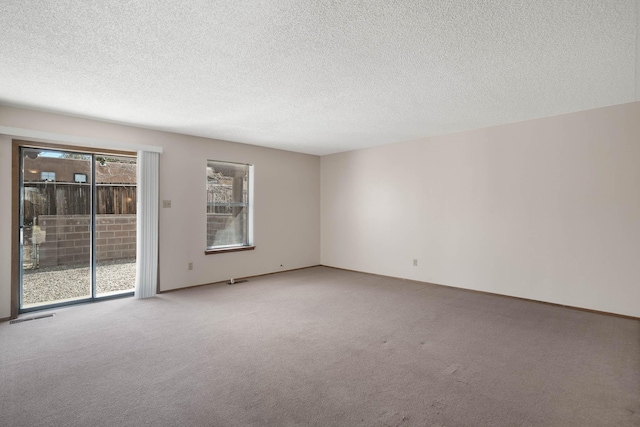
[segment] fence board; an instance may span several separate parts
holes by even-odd
[[[32,225],[34,217],[45,215],[88,215],[91,211],[91,195],[90,184],[66,184],[46,182],[39,182],[35,183],[24,183],[24,225]],[[136,185],[103,185],[97,184],[96,189],[97,207],[96,214],[136,214]]]

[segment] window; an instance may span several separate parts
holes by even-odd
[[[41,171],[41,180],[46,181],[55,181],[56,177],[56,176],[55,172],[47,172],[43,171],[42,173]]]
[[[206,253],[228,252],[226,251],[253,249],[251,227],[251,207],[252,199],[250,189],[252,166],[250,165],[209,160],[207,164],[207,240]]]
[[[82,173],[74,173],[74,181],[78,183],[86,183],[87,181],[87,175]]]

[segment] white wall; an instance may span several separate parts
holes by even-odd
[[[233,277],[241,277],[316,265],[320,262],[320,234],[319,157],[235,143],[212,140],[54,114],[0,106],[0,126],[5,126],[111,140],[120,148],[127,145],[158,145],[164,147],[160,159],[160,200],[172,200],[172,208],[160,210],[160,274],[161,290],[167,290],[224,280]],[[254,235],[256,250],[204,256],[206,241],[206,159],[250,163],[255,165]],[[0,319],[10,315],[11,187],[11,139],[0,135],[0,270]],[[194,262],[194,270],[188,271],[188,262]]]
[[[637,260],[640,248],[640,102],[334,155],[322,158],[240,144],[205,139],[59,115],[0,106],[0,125],[112,140],[124,144],[162,145],[160,199],[172,199],[172,209],[160,209],[160,278],[163,290],[276,271],[319,264],[327,265],[636,316],[640,316],[640,268]],[[205,256],[204,168],[207,158],[256,164],[255,251]],[[0,137],[0,318],[9,317],[11,250],[11,138]],[[187,262],[194,262],[194,271],[187,271]],[[322,254],[320,258],[320,223],[322,227]],[[411,266],[415,257],[419,266]]]
[[[640,317],[640,103],[629,104],[449,135],[326,156],[321,159],[321,264],[332,266],[514,296]],[[418,267],[412,266],[412,259],[418,259]]]

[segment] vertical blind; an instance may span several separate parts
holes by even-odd
[[[137,236],[137,266],[135,292],[135,298],[147,298],[152,297],[156,294],[158,275],[158,219],[159,197],[159,152],[139,151],[137,167],[138,182],[137,191],[137,213],[138,217]]]

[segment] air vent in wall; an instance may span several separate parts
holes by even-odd
[[[56,313],[50,313],[52,314],[47,314],[38,316],[15,319],[10,321],[10,324],[22,323],[23,322],[45,318],[54,317]]]

